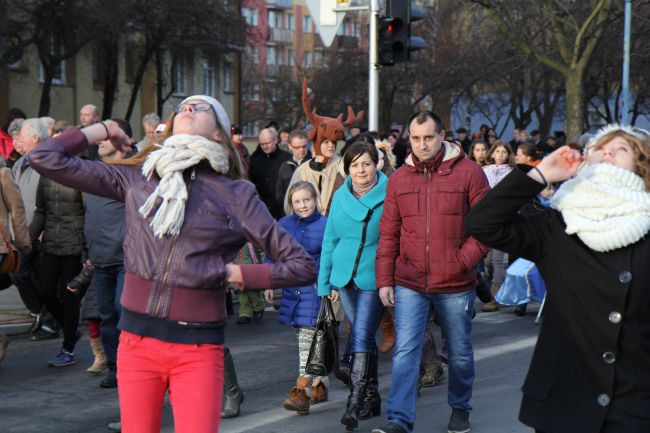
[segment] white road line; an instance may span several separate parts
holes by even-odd
[[[245,415],[232,419],[222,421],[223,430],[229,433],[236,433],[259,432],[258,428],[274,423],[298,416],[293,412],[288,411],[280,407],[261,412],[253,413],[249,415]],[[528,337],[521,340],[511,342],[495,346],[485,348],[475,351],[475,361],[481,361],[496,356],[527,349],[533,347],[537,341],[537,337]],[[318,404],[310,407],[310,413],[317,413],[325,411],[331,408],[344,405],[347,399],[348,392],[343,390],[329,389],[329,401]],[[381,390],[384,394],[388,389],[390,384],[390,375],[388,374],[380,377]]]

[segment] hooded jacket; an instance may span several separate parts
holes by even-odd
[[[469,211],[490,189],[483,170],[475,163],[467,159],[459,146],[448,142],[444,142],[444,155],[438,168],[432,171],[427,164],[420,163],[412,153],[403,164],[389,179],[380,227],[380,236],[376,259],[377,287],[400,285],[423,293],[451,293],[463,291],[476,285],[475,267],[490,249],[469,236],[462,222]]]

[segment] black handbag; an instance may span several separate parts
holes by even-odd
[[[330,298],[324,297],[321,302],[315,333],[311,345],[305,370],[307,374],[322,376],[326,376],[334,369],[338,359],[338,337],[337,326]]]

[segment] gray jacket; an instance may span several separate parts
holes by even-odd
[[[94,266],[103,267],[122,264],[124,260],[122,245],[125,234],[125,206],[123,202],[112,199],[84,193],[84,199],[86,207],[84,231],[88,253],[88,257]]]
[[[33,169],[28,164],[23,168],[24,161],[27,161],[26,155],[22,155],[16,162],[12,168],[13,177],[20,190],[24,205],[26,223],[29,227],[33,219],[36,206],[36,196],[40,178],[40,174]]]

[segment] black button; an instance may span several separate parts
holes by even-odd
[[[620,282],[625,284],[629,283],[632,279],[632,275],[631,272],[627,271],[623,271],[619,273],[619,280]]]
[[[604,362],[611,365],[612,364],[616,361],[616,357],[614,353],[609,351],[604,353],[603,353],[602,357]]]
[[[622,318],[622,314],[616,311],[611,311],[608,318],[611,323],[613,324],[617,324],[621,322]]]

